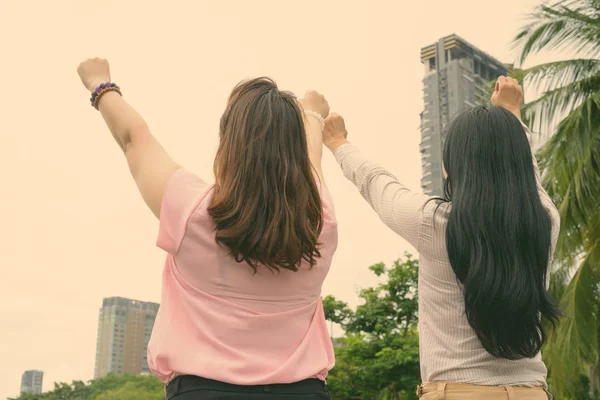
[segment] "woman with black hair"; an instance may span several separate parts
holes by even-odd
[[[540,183],[540,174],[530,146],[531,132],[520,120],[523,92],[517,80],[500,76],[490,106],[476,107],[458,116],[449,128],[443,151],[445,193],[443,198],[434,198],[408,190],[389,172],[369,159],[346,140],[347,134],[343,118],[335,114],[328,116],[322,140],[334,154],[346,177],[354,183],[385,224],[413,245],[420,254],[419,285],[419,323],[421,372],[423,383],[417,390],[421,399],[508,399],[531,400],[547,398],[546,367],[539,353],[546,337],[546,321],[556,325],[560,311],[548,294],[549,270],[559,231],[559,213]]]

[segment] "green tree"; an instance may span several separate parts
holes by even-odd
[[[9,400],[117,400],[160,400],[164,399],[164,391],[163,384],[153,376],[137,375],[111,375],[85,383],[81,381],[75,381],[71,384],[63,383],[55,383],[54,390],[38,395],[23,393],[19,398]]]
[[[63,383],[54,383],[54,390],[39,395],[24,393],[16,399],[8,399],[11,400],[87,400],[91,398],[90,391],[90,386],[80,381],[75,381],[71,384]]]
[[[161,385],[152,384],[154,385],[147,385],[145,381],[141,386],[139,382],[129,381],[124,385],[117,389],[113,389],[102,393],[96,396],[93,400],[164,400],[164,390],[162,385],[157,379],[153,380]]]
[[[415,392],[420,380],[417,323],[417,300],[418,262],[407,253],[405,260],[396,260],[390,268],[381,263],[371,266],[370,270],[383,279],[381,283],[374,287],[361,290],[359,296],[364,302],[353,313],[346,304],[329,295],[324,302],[326,318],[342,325],[347,333],[344,337],[334,340],[336,351],[336,364],[327,381],[334,399],[359,399],[364,400],[387,399],[391,400],[416,398]]]
[[[594,394],[599,385],[598,350],[599,319],[598,315],[600,272],[600,58],[600,0],[570,0],[542,4],[530,15],[531,19],[515,38],[515,45],[520,48],[520,62],[525,61],[532,55],[544,50],[571,50],[576,55],[573,59],[543,64],[525,70],[525,82],[543,94],[525,106],[523,116],[534,130],[552,135],[538,156],[539,164],[544,174],[544,186],[557,204],[561,215],[561,233],[556,253],[557,264],[552,279],[551,291],[558,298],[566,315],[556,332],[552,334],[544,351],[549,368],[552,387],[561,397],[574,396],[581,386],[580,376],[584,374],[590,377],[590,395]]]
[[[346,324],[353,314],[353,311],[348,307],[347,303],[337,300],[334,296],[328,295],[323,300],[323,304],[325,316],[326,320],[335,323],[342,325]]]

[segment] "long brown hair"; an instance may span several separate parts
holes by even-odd
[[[293,93],[279,90],[275,82],[268,78],[259,78],[239,83],[231,94],[220,124],[220,142],[214,164],[214,171],[216,179],[212,203],[208,210],[216,225],[216,241],[228,249],[237,262],[246,262],[256,273],[258,265],[263,265],[272,270],[286,269],[297,271],[303,259],[313,266],[320,255],[318,241],[323,223],[321,199],[310,161],[302,111]]]

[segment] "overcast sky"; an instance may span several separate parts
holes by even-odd
[[[300,94],[313,87],[326,95],[333,110],[345,116],[351,141],[391,170],[410,188],[420,188],[419,114],[423,106],[420,49],[453,32],[504,62],[515,61],[508,44],[523,23],[522,16],[540,2],[535,0],[506,0],[501,3],[481,0],[374,1],[203,1],[104,0],[100,2],[73,0],[0,0],[0,34],[2,41],[0,116],[0,163],[3,188],[0,250],[3,256],[0,301],[0,399],[18,394],[21,375],[26,368],[44,370],[44,390],[51,390],[53,382],[93,379],[98,313],[103,297],[116,296],[159,302],[164,253],[155,247],[157,221],[144,205],[127,170],[125,160],[97,112],[89,106],[89,95],[80,84],[75,68],[82,59],[95,56],[109,58],[114,81],[120,85],[127,100],[142,113],[159,140],[180,164],[212,182],[212,164],[217,144],[219,118],[230,90],[241,79],[263,75],[272,76],[282,88]],[[340,245],[323,291],[356,306],[358,289],[377,282],[366,267],[381,261],[390,262],[412,248],[385,227],[342,174],[328,151],[323,162],[326,180],[336,202]]]

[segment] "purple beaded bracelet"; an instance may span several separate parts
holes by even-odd
[[[122,94],[119,86],[114,83],[110,82],[106,82],[99,85],[94,91],[90,99],[91,104],[94,108],[98,109],[98,104],[101,97],[106,93],[110,91],[115,91],[122,96]]]

